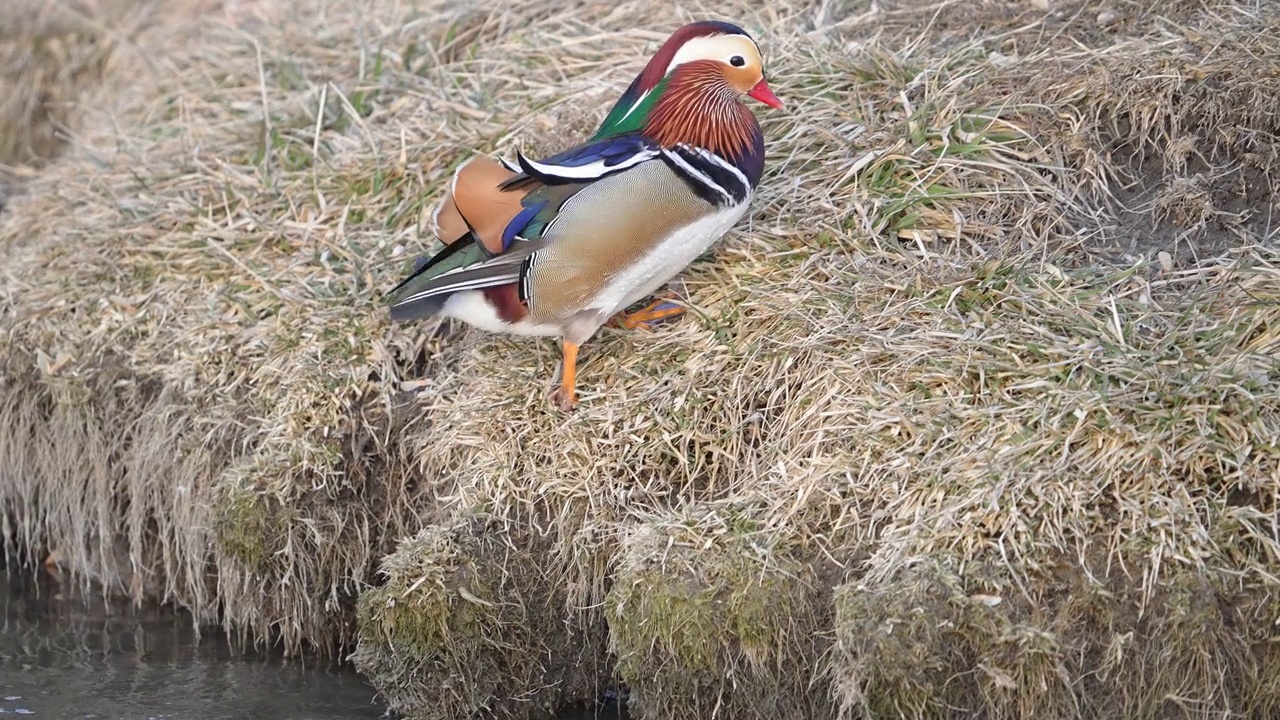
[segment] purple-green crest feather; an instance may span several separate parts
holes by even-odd
[[[643,128],[647,118],[662,93],[667,69],[681,47],[691,39],[715,35],[740,35],[751,37],[743,28],[731,23],[708,20],[688,24],[675,31],[664,43],[611,109],[592,140],[639,131]]]

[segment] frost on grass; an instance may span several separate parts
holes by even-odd
[[[1160,717],[1173,713],[1268,715],[1276,708],[1280,461],[1280,261],[1274,228],[1279,33],[1272,3],[817,3],[785,2],[719,8],[759,37],[786,113],[762,112],[770,168],[750,219],[675,284],[691,313],[655,332],[606,330],[584,348],[579,411],[566,419],[544,401],[557,358],[553,344],[436,325],[390,326],[379,298],[429,244],[425,218],[452,169],[475,152],[555,151],[588,133],[663,36],[692,17],[637,2],[554,11],[543,2],[459,9],[443,2],[345,7],[260,1],[165,17],[106,53],[105,97],[76,113],[74,142],[0,215],[0,532],[30,562],[51,551],[76,578],[182,605],[251,641],[350,652],[394,706],[418,718],[524,713],[624,680],[645,720],[720,712],[726,717],[940,716],[957,709],[992,717]]]

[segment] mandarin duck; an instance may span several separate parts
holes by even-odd
[[[764,170],[764,141],[757,119],[741,101],[743,94],[774,108],[783,107],[764,78],[762,56],[755,41],[741,27],[723,22],[701,20],[678,29],[663,44],[611,109],[593,137],[570,149],[536,161],[517,151],[515,162],[476,156],[458,168],[433,216],[434,232],[445,247],[432,256],[420,258],[411,274],[389,293],[391,319],[401,322],[439,314],[491,332],[560,338],[562,354],[558,384],[550,392],[551,403],[566,411],[574,406],[578,348],[614,317],[628,328],[684,312],[661,299],[635,314],[621,311],[654,293],[694,261],[743,217]]]

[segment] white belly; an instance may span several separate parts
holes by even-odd
[[[448,298],[441,310],[440,315],[451,317],[483,330],[491,332],[530,336],[559,336],[563,330],[559,326],[529,323],[527,319],[514,324],[508,324],[499,317],[494,307],[490,305],[481,291],[475,290],[457,292]]]
[[[720,238],[741,219],[749,205],[749,197],[747,202],[723,210],[681,228],[652,248],[636,263],[614,276],[588,307],[610,316],[652,293],[683,270]]]

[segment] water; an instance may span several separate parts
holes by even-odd
[[[60,586],[45,574],[11,574],[0,568],[0,718],[44,718],[60,720],[382,720],[395,717],[376,701],[374,688],[350,667],[288,661],[276,654],[243,652],[233,649],[219,628],[207,629],[198,640],[189,616],[158,606],[134,608],[124,603],[113,605]],[[565,709],[555,720],[625,720],[628,715],[614,704],[599,708],[593,703]]]
[[[288,661],[272,654],[235,652],[219,630],[205,630],[198,642],[189,617],[161,607],[131,608],[126,605],[106,605],[99,599],[78,596],[43,578],[0,571],[0,717],[48,718],[62,720],[372,720],[384,717],[385,708],[374,701],[375,691],[355,670]]]

